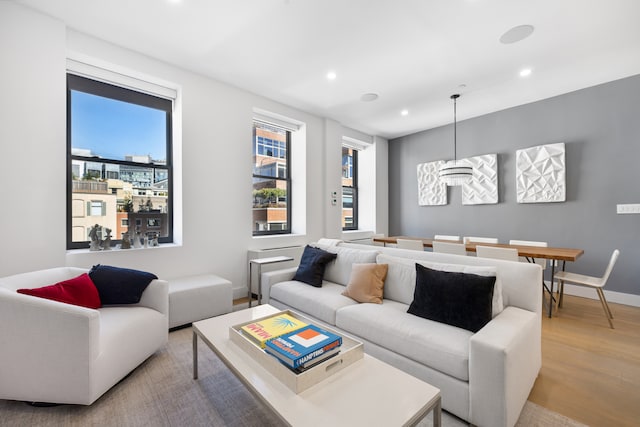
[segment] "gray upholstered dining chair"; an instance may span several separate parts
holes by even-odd
[[[396,240],[396,247],[400,249],[404,249],[424,251],[424,246],[422,241],[421,240],[409,239],[403,239],[399,238],[397,239]]]
[[[458,243],[437,241],[433,241],[432,245],[433,249],[433,252],[440,253],[445,253],[466,256],[467,254],[465,245],[462,243]]]
[[[613,316],[605,297],[603,289],[618,258],[621,251],[615,249],[612,254],[608,265],[603,276],[601,277],[597,277],[562,271],[555,273],[555,279],[559,281],[559,294],[558,307],[561,308],[563,303],[564,283],[568,282],[582,286],[591,287],[596,290],[609,324],[612,329],[614,328],[612,320]]]

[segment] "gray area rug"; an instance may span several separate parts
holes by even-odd
[[[23,402],[0,400],[0,426],[176,426],[210,426],[265,427],[282,425],[279,419],[252,394],[246,388],[206,345],[199,345],[199,381],[192,380],[192,363],[191,328],[185,328],[170,333],[167,347],[150,358],[91,406],[64,405],[51,407],[32,407]],[[527,401],[517,426],[558,426],[577,427],[581,424]],[[443,411],[442,426],[447,427],[467,426],[465,422]],[[418,426],[427,427],[432,426],[432,418],[429,414]]]

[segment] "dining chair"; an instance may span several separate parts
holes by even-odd
[[[514,248],[509,248],[495,247],[476,245],[476,253],[477,257],[484,258],[488,258],[505,260],[510,261],[519,262],[518,251]]]
[[[433,252],[440,253],[445,253],[466,256],[467,254],[465,245],[462,243],[454,243],[437,241],[433,241],[432,244]]]
[[[396,241],[396,247],[400,249],[404,249],[424,251],[424,246],[422,241],[420,240],[408,239],[402,239],[398,238]]]
[[[444,240],[449,241],[460,242],[460,236],[448,235],[435,235],[434,238],[434,240]]]
[[[555,277],[559,282],[559,295],[558,308],[562,308],[564,288],[564,282],[568,282],[582,286],[595,288],[610,326],[613,330],[614,326],[612,321],[613,316],[605,297],[603,289],[616,262],[621,251],[615,249],[612,254],[608,265],[603,276],[601,277],[597,277],[562,271],[555,273]]]
[[[471,237],[465,236],[463,239],[463,243],[490,243],[495,244],[499,243],[498,239],[496,238],[476,237]]]
[[[515,240],[510,240],[509,243],[511,245],[518,245],[540,247],[548,247],[548,243],[539,241]],[[543,258],[524,257],[520,257],[520,262],[526,262],[535,263],[541,266],[542,270],[545,270],[547,266],[547,260]],[[544,272],[542,276],[543,295],[545,288],[551,297],[551,302],[555,304],[555,298],[552,294],[551,291],[547,285],[544,280]]]
[[[510,240],[508,244],[512,245],[532,246],[537,247],[549,247],[547,242],[536,241],[518,240]],[[520,257],[521,262],[532,262],[536,263],[541,266],[542,269],[545,270],[547,265],[547,260],[543,258],[538,258],[538,259],[527,257]]]

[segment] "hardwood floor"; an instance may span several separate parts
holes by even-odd
[[[532,402],[590,426],[640,426],[640,308],[610,303],[615,329],[610,329],[599,301],[566,295],[563,308],[555,312],[552,318],[542,315],[542,368],[529,398]],[[246,297],[233,303],[247,302]]]
[[[542,321],[542,369],[528,400],[539,405],[591,426],[640,426],[640,308],[610,303],[615,329],[610,329],[599,301],[566,295],[563,306],[551,319],[544,315]]]

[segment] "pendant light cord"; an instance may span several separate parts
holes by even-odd
[[[456,119],[457,114],[456,101],[460,96],[459,94],[453,94],[455,95],[451,95],[451,99],[453,99],[454,103],[454,164],[458,163],[457,162],[457,117]]]

